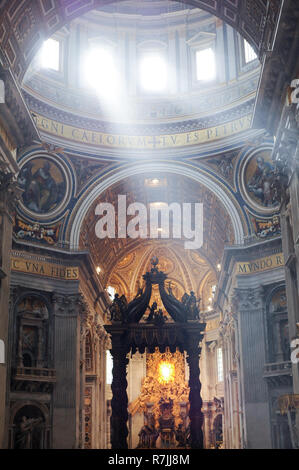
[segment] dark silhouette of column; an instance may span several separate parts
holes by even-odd
[[[191,441],[190,444],[192,449],[203,449],[203,431],[202,429],[204,417],[202,411],[201,384],[199,377],[200,373],[199,364],[199,360],[201,349],[198,342],[204,337],[201,333],[200,336],[197,330],[193,334],[189,328],[188,334],[188,338],[186,346],[187,354],[187,360],[189,367],[189,385],[190,391],[189,396],[190,410],[189,408],[190,428],[190,437]]]
[[[127,358],[127,350],[125,346],[125,342],[123,336],[123,330],[118,332],[114,332],[112,336],[112,348],[111,352],[113,359],[113,366],[112,395],[111,406],[112,410],[111,421],[111,443],[112,449],[127,449],[128,447],[127,441],[128,431],[127,425],[128,415],[127,379],[126,379],[128,359]]]

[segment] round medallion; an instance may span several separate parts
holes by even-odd
[[[26,212],[32,217],[43,218],[54,217],[60,211],[67,201],[68,175],[63,165],[56,159],[50,156],[39,156],[26,161],[22,167],[18,177],[18,184],[23,191],[21,198],[21,205]]]
[[[265,213],[269,213],[274,212],[278,205],[274,198],[274,192],[271,186],[274,179],[274,166],[271,157],[271,148],[265,148],[263,149],[259,149],[249,155],[245,161],[241,171],[241,190],[245,199],[251,207],[260,212]]]

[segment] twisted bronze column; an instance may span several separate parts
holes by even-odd
[[[203,335],[199,336],[197,331],[194,335],[189,329],[186,351],[187,349],[187,360],[189,367],[189,385],[190,391],[189,396],[190,410],[189,408],[191,448],[194,449],[203,449],[203,431],[202,429],[204,418],[202,411],[202,400],[200,392],[201,392],[201,383],[199,377],[200,373],[199,360],[201,349],[198,342],[202,339]]]
[[[111,352],[113,359],[113,366],[112,395],[111,406],[112,410],[111,421],[111,441],[112,449],[127,449],[128,447],[127,441],[128,431],[127,425],[128,417],[128,412],[127,410],[128,406],[126,370],[128,362],[127,355],[127,350],[125,346],[125,343],[122,332],[116,333],[116,331],[112,337],[112,348]]]

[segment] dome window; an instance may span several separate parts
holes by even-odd
[[[95,47],[90,50],[86,58],[85,69],[86,80],[89,86],[95,89],[98,95],[107,98],[116,94],[119,88],[119,81],[118,72],[114,56],[111,49],[103,47]]]
[[[166,60],[164,59],[163,55],[156,53],[149,53],[143,55],[140,60],[139,74],[140,80],[140,84],[143,90],[149,92],[161,92],[166,91],[168,79],[168,73]]]
[[[244,53],[245,63],[247,64],[257,59],[257,56],[254,50],[250,44],[244,39]]]
[[[196,77],[198,81],[205,81],[214,80],[216,77],[216,72],[215,55],[214,50],[210,47],[211,48],[201,49],[196,51]]]
[[[51,38],[47,40],[46,40],[43,45],[41,51],[40,57],[41,65],[44,68],[50,69],[55,71],[59,71],[60,69],[60,42],[55,39]]]

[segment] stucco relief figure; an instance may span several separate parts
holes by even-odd
[[[39,439],[41,431],[41,426],[43,421],[42,418],[27,418],[26,416],[22,416],[22,418],[18,428],[16,440],[16,444],[17,448],[22,449],[28,449],[39,448]]]
[[[24,191],[22,196],[25,207],[37,213],[46,213],[54,209],[62,201],[65,191],[65,182],[62,174],[55,164],[45,159],[36,159],[36,162],[28,162],[21,171],[18,178],[18,184]]]
[[[217,161],[218,168],[223,177],[228,178],[233,174],[234,164],[233,166],[233,161],[232,161],[234,157],[226,157],[226,156],[223,158],[218,162]]]
[[[273,180],[274,171],[274,167],[269,161],[265,161],[264,157],[260,156],[256,158],[256,168],[254,173],[248,181],[247,185],[249,192],[253,193],[256,198],[265,206],[270,206],[275,203],[273,191],[271,187]]]

